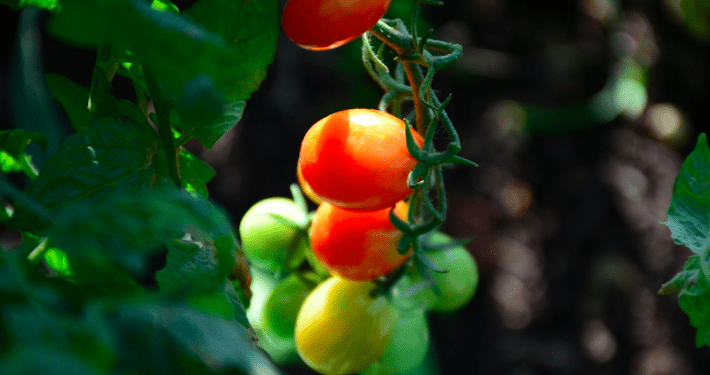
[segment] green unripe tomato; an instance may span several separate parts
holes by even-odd
[[[429,251],[425,253],[433,264],[449,272],[443,273],[435,273],[434,276],[440,293],[437,295],[432,287],[428,287],[412,295],[404,295],[405,291],[423,280],[416,272],[407,274],[398,282],[392,292],[395,303],[398,307],[407,309],[411,308],[424,307],[433,311],[446,312],[456,310],[464,306],[471,300],[477,288],[479,279],[478,270],[474,259],[465,247],[457,244],[452,238],[440,232],[436,232],[429,237],[429,245],[452,245],[444,249]]]
[[[253,266],[278,272],[285,270],[292,251],[296,253],[290,260],[295,263],[303,259],[304,248],[308,246],[306,234],[298,227],[308,220],[301,208],[292,200],[286,198],[276,197],[262,200],[253,205],[245,214],[240,223],[239,228],[244,253]]]
[[[279,283],[271,274],[253,267],[250,267],[250,271],[252,280],[250,287],[252,294],[249,307],[246,310],[247,318],[254,329],[258,331],[263,329],[263,317],[264,307],[271,293],[275,290]]]
[[[387,350],[381,359],[370,369],[364,373],[368,375],[385,375],[408,374],[420,365],[426,356],[430,342],[430,334],[425,311],[422,309],[414,309],[404,313],[400,312],[400,318],[397,323],[391,342]]]
[[[281,338],[289,338],[293,340],[297,315],[303,302],[311,291],[311,286],[295,275],[291,275],[279,284],[269,297],[264,308],[263,322],[264,330],[269,332]]]
[[[265,316],[267,313],[267,303],[269,299],[280,284],[278,280],[274,278],[272,273],[266,272],[250,266],[250,271],[252,279],[251,286],[252,296],[250,305],[246,311],[247,318],[254,329],[258,340],[258,345],[266,351],[275,363],[282,365],[291,365],[300,362],[295,346],[295,341],[293,337],[289,338],[281,338],[271,333],[269,328],[265,324]]]

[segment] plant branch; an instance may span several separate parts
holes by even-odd
[[[161,85],[160,85],[151,68],[147,66],[143,66],[145,76],[149,92],[155,108],[158,128],[165,151],[171,178],[178,187],[181,187],[178,159],[179,153],[179,147],[176,147],[169,118],[169,113],[170,107]]]

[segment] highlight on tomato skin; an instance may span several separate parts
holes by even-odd
[[[282,25],[285,35],[295,43],[304,48],[312,50],[326,50],[336,48],[345,44],[358,37],[375,25],[380,18],[384,15],[389,7],[391,0],[289,0],[286,4],[282,16]]]
[[[302,191],[305,195],[307,197],[313,202],[317,205],[320,205],[324,200],[316,194],[308,183],[304,179],[300,168],[297,168],[297,177],[299,185]]]
[[[334,113],[315,123],[304,136],[301,147],[297,166],[298,172],[316,195],[323,200],[340,207],[352,210],[373,211],[393,206],[399,201],[407,197],[412,191],[407,184],[408,175],[419,162],[408,152],[406,138],[406,124],[400,119],[388,113],[372,109],[350,109]],[[412,132],[415,142],[421,147],[424,141],[417,132]]]
[[[317,210],[312,221],[311,234],[311,241],[314,254],[320,262],[330,273],[346,279],[361,281],[373,280],[391,272],[404,263],[412,254],[411,250],[405,255],[401,255],[397,249],[397,244],[403,236],[403,232],[393,226],[389,219],[390,208],[368,212],[361,212],[342,209],[324,201]],[[394,209],[397,216],[401,218],[406,218],[407,212],[407,204],[402,201],[397,204]]]

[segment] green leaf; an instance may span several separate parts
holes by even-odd
[[[669,220],[663,224],[668,226],[676,243],[687,246],[693,253],[700,254],[710,243],[710,152],[705,134],[700,134],[695,148],[683,163],[674,185],[671,203],[667,213]]]
[[[279,9],[278,2],[273,0],[252,2],[245,2],[226,0],[200,0],[183,12],[208,30],[215,32],[225,40],[232,53],[229,58],[219,60],[219,69],[212,75],[210,80],[201,75],[196,75],[190,79],[182,92],[180,104],[171,115],[171,123],[196,137],[205,147],[209,148],[240,120],[246,103],[244,102],[259,86],[266,76],[266,67],[273,61],[279,26]],[[222,99],[223,95],[228,100],[223,108]]]
[[[86,88],[72,81],[68,78],[59,74],[49,73],[47,76],[47,81],[52,95],[61,105],[64,109],[68,117],[73,128],[78,131],[89,125],[89,112],[88,108],[89,92]]]
[[[113,45],[115,51],[127,50],[139,58],[142,64],[149,65],[171,97],[177,97],[188,80],[199,74],[207,74],[213,77],[228,73],[224,61],[233,60],[233,53],[219,36],[202,28],[185,17],[171,12],[163,12],[151,9],[150,4],[139,0],[116,0],[94,1],[65,0],[62,11],[52,16],[48,23],[48,29],[55,37],[75,45],[95,47],[107,44]]]
[[[5,374],[45,374],[68,375],[84,374],[88,375],[101,374],[103,373],[92,367],[84,358],[69,350],[51,345],[16,345],[7,355],[0,359],[0,373]]]
[[[187,150],[183,150],[181,154],[185,159],[185,167],[193,171],[195,178],[199,181],[203,183],[207,183],[215,177],[215,173],[214,169],[191,153]]]
[[[152,129],[136,125],[128,121],[104,118],[92,121],[92,126],[66,138],[62,143],[60,151],[48,161],[33,184],[27,189],[26,194],[36,199],[48,208],[53,209],[79,201],[98,202],[124,191],[137,191],[156,184],[159,179],[151,165],[151,159],[158,151],[158,138]]]
[[[53,210],[82,201],[87,203],[100,202],[112,196],[125,192],[140,190],[152,186],[165,184],[167,180],[157,173],[152,163],[153,157],[159,152],[157,136],[149,126],[137,126],[130,121],[104,118],[92,121],[92,125],[64,139],[59,151],[48,160],[39,175],[25,192],[27,196],[34,199],[48,209]],[[35,232],[39,230],[36,217],[21,205],[17,205],[13,218],[8,223],[15,230]]]
[[[121,115],[132,121],[140,127],[144,129],[148,129],[152,128],[146,117],[138,106],[132,102],[125,100],[121,99],[116,102],[118,108]]]
[[[177,127],[189,132],[196,138],[207,148],[212,148],[217,141],[228,131],[235,126],[237,122],[241,119],[246,103],[245,101],[240,101],[236,102],[229,102],[225,103],[224,110],[220,116],[215,120],[209,123],[205,122],[199,123],[192,127],[184,123],[182,118],[178,115],[176,110],[171,112],[171,123]]]
[[[114,96],[111,91],[112,89],[111,84],[108,80],[105,70],[98,66],[95,66],[93,72],[91,88],[89,94],[88,111],[92,119],[103,117],[119,118],[121,114]]]
[[[69,260],[66,253],[56,248],[49,248],[45,253],[44,258],[48,265],[53,269],[61,276],[69,276],[72,274],[70,265],[69,264]]]
[[[176,240],[168,243],[168,251],[166,264],[164,268],[156,273],[155,278],[160,289],[170,294],[181,294],[194,289],[199,292],[214,292],[222,286],[227,276],[219,266],[214,247],[210,244],[185,240]]]
[[[224,112],[224,102],[223,95],[219,93],[211,77],[207,75],[201,74],[189,80],[182,91],[176,110],[176,114],[181,119],[182,129],[189,129],[203,126],[211,124]]]
[[[279,21],[280,17],[279,4],[277,0],[244,1],[220,0],[199,0],[183,12],[205,28],[218,34],[225,40],[234,54],[231,59],[220,61],[224,68],[222,74],[213,75],[219,89],[224,91],[228,101],[239,101],[248,99],[252,92],[256,91],[266,75],[266,67],[273,61],[279,29]]]
[[[107,71],[114,69],[117,74],[130,79],[145,92],[148,92],[145,76],[138,59],[130,50],[116,48],[113,46],[103,45],[100,49],[100,56],[97,58],[96,65]]]
[[[36,176],[28,156],[24,153],[26,148],[33,141],[38,144],[45,150],[48,144],[48,140],[47,136],[41,133],[27,131],[16,129],[14,130],[6,130],[0,131],[0,167],[3,173],[20,172],[26,172],[31,178]]]
[[[703,263],[707,262],[702,260],[699,256],[692,256],[686,263],[682,272],[695,274],[692,281],[684,284],[678,296],[681,309],[687,314],[690,320],[690,324],[697,329],[696,340],[696,346],[700,347],[704,345],[710,346],[710,279],[707,273],[703,272]]]
[[[183,148],[179,157],[179,162],[181,174],[181,182],[184,188],[190,193],[198,197],[208,197],[208,191],[205,184],[215,177],[215,171],[208,165],[188,151]]]
[[[109,264],[118,266],[136,278],[145,277],[149,267],[148,256],[162,249],[165,244],[170,244],[187,233],[201,239],[202,243],[210,247],[212,256],[217,260],[211,263],[225,278],[233,263],[232,251],[234,250],[235,236],[225,213],[207,201],[194,198],[182,190],[173,187],[121,194],[100,205],[80,204],[67,208],[57,217],[55,227],[48,233],[53,245],[66,251],[68,255],[78,257],[98,267]],[[231,242],[231,246],[216,246],[219,243]],[[204,280],[208,284],[214,284],[212,280]]]
[[[250,326],[246,316],[246,312],[232,284],[228,279],[231,264],[221,265],[217,255],[217,251],[209,240],[204,238],[197,238],[193,240],[174,240],[168,244],[168,252],[166,266],[155,274],[155,278],[161,291],[174,295],[192,295],[193,306],[198,306],[207,311],[216,312],[229,319],[235,319],[246,328]]]
[[[262,375],[279,374],[279,372],[262,353],[251,344],[251,340],[246,329],[238,324],[185,308],[148,305],[137,308],[125,309],[119,313],[125,319],[135,320],[145,322],[150,327],[167,333],[173,343],[179,348],[199,358],[211,371],[221,371],[231,369],[237,369],[251,375]]]
[[[168,0],[153,0],[151,6],[151,8],[155,10],[162,11],[172,12],[178,14],[180,13],[179,9],[172,2]]]
[[[4,4],[15,10],[24,8],[31,7],[52,11],[56,11],[59,7],[59,0],[0,0],[0,3]]]

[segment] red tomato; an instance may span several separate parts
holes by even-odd
[[[320,120],[309,129],[302,142],[298,163],[299,172],[315,194],[320,198],[337,206],[353,210],[373,211],[391,207],[411,193],[407,183],[408,174],[418,163],[409,153],[406,146],[406,126],[402,120],[385,112],[371,109],[351,109],[334,113]],[[418,133],[413,132],[414,137],[419,146],[423,146],[423,140]]]
[[[375,25],[380,18],[384,15],[392,0],[288,0],[282,15],[282,24],[285,34],[295,43],[305,48],[313,50],[322,50],[336,48],[356,38]]]
[[[313,252],[326,269],[333,274],[349,280],[364,281],[371,280],[387,274],[395,269],[407,260],[412,251],[405,255],[399,254],[396,247],[398,242],[404,234],[392,225],[389,219],[390,208],[374,211],[362,212],[346,210],[325,202],[319,206],[312,221],[311,234]],[[401,218],[406,218],[407,212],[407,203],[399,202],[395,207],[395,214]]]
[[[313,202],[319,206],[324,200],[316,194],[311,187],[305,180],[302,175],[301,169],[297,167],[297,174],[298,182],[303,193]]]

